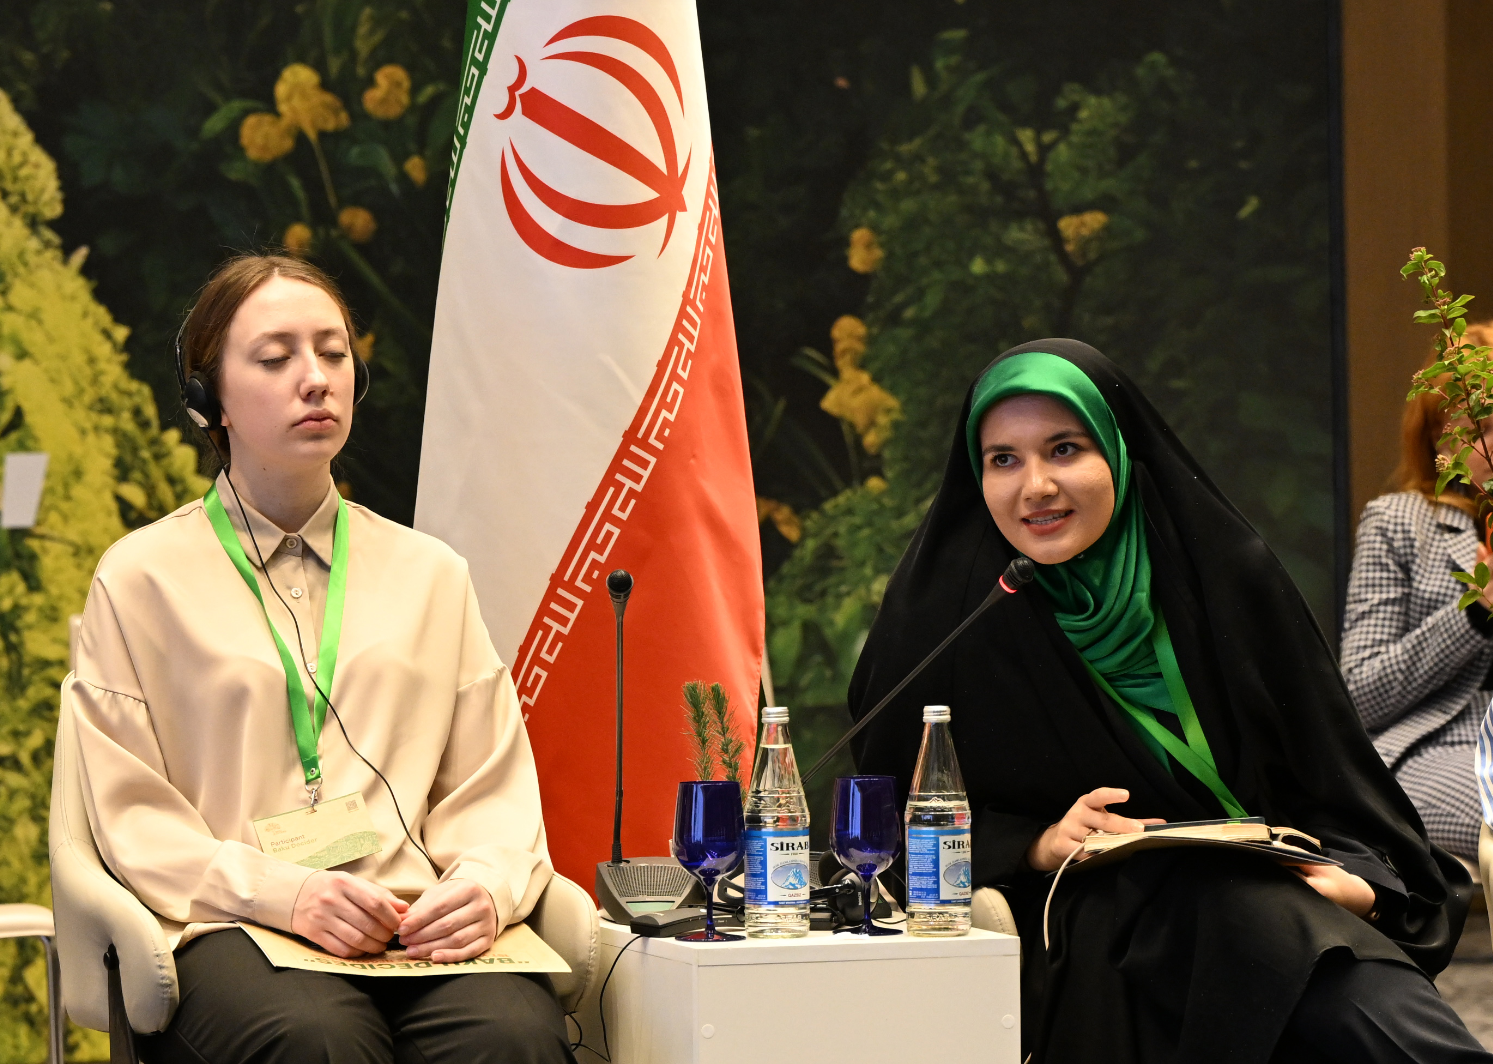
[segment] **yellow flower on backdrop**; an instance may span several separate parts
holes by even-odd
[[[304,256],[310,252],[314,235],[312,229],[304,223],[296,222],[289,226],[285,231],[282,238],[282,243],[285,249],[293,255]]]
[[[878,454],[891,434],[894,423],[901,417],[901,402],[874,382],[869,373],[859,368],[849,368],[841,371],[839,381],[825,394],[820,403],[821,408],[831,415],[849,422],[861,436],[862,445],[869,454]]]
[[[891,434],[893,425],[901,416],[900,401],[874,382],[870,374],[859,366],[867,348],[868,328],[861,319],[853,315],[843,315],[834,322],[830,331],[833,348],[833,356],[839,379],[821,399],[821,410],[850,423],[861,437],[862,445],[869,454],[878,454]]]
[[[403,115],[410,105],[411,79],[406,70],[398,64],[386,64],[374,73],[374,85],[364,92],[362,100],[365,111],[374,118],[388,121],[397,119]]]
[[[320,74],[306,64],[294,63],[284,68],[273,90],[279,115],[261,111],[248,115],[241,124],[238,138],[248,158],[255,162],[268,163],[287,155],[293,150],[297,131],[303,132],[314,141],[320,132],[332,132],[347,128],[350,119],[341,101],[333,94],[321,88]]]
[[[378,225],[373,214],[365,208],[357,206],[347,206],[340,211],[338,217],[339,228],[352,243],[361,244],[370,242],[374,236]]]
[[[858,367],[866,350],[867,328],[862,320],[852,315],[844,315],[837,319],[832,326],[830,331],[833,347],[833,357],[837,368],[842,372],[846,369]]]
[[[793,509],[786,504],[769,498],[759,496],[756,498],[759,524],[771,520],[781,535],[791,543],[798,543],[802,536],[802,522]]]
[[[424,159],[418,155],[411,155],[403,164],[402,168],[413,184],[417,187],[424,187],[428,179],[428,169]]]
[[[335,132],[346,128],[350,122],[348,113],[338,97],[322,88],[320,74],[307,64],[293,63],[284,68],[274,88],[276,106],[282,117],[293,123],[313,141],[320,132]]]
[[[850,234],[847,256],[848,265],[853,271],[864,274],[874,272],[880,265],[884,257],[884,252],[881,248],[873,231],[867,227],[859,227]]]
[[[1091,210],[1080,213],[1068,215],[1058,219],[1057,225],[1067,254],[1079,266],[1095,261],[1101,248],[1101,235],[1108,223],[1110,217],[1103,211]]]
[[[266,112],[259,112],[246,117],[240,126],[239,139],[247,157],[254,162],[269,163],[290,153],[294,146],[295,126],[279,116]]]

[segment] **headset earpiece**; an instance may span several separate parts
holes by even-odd
[[[220,427],[220,407],[211,384],[199,373],[193,372],[186,380],[182,388],[182,399],[189,417],[202,430],[211,430]]]
[[[188,415],[194,424],[205,431],[220,427],[220,409],[215,392],[210,383],[197,371],[187,375],[182,346],[182,338],[186,323],[184,319],[176,337],[175,346],[175,368],[182,401]]]
[[[367,362],[360,356],[353,354],[354,361],[355,383],[353,401],[354,406],[360,404],[366,396],[370,382],[370,376]]]

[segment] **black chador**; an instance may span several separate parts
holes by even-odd
[[[1193,1062],[1255,1064],[1291,1059],[1493,1060],[1480,1052],[1426,979],[1447,965],[1464,921],[1471,880],[1453,857],[1429,843],[1418,815],[1367,739],[1324,636],[1280,561],[1192,458],[1141,392],[1115,365],[1084,343],[1058,339],[1028,343],[999,357],[1045,351],[1078,367],[1107,403],[1128,455],[1151,570],[1149,592],[1165,626],[1224,790],[1251,815],[1305,831],[1375,890],[1373,921],[1355,916],[1269,860],[1199,849],[1151,851],[1102,868],[1065,872],[1051,906],[1051,949],[1043,948],[1042,911],[1053,878],[1026,864],[1028,847],[1083,795],[1099,787],[1127,788],[1131,800],[1110,810],[1131,817],[1185,821],[1224,817],[1218,792],[1165,759],[1094,681],[1039,579],[988,612],[863,733],[855,750],[859,771],[896,775],[905,793],[917,759],[923,704],[953,706],[953,732],[973,811],[973,884],[1003,891],[1023,937],[1023,1049],[1039,1064]],[[851,715],[865,713],[986,596],[1016,552],[995,525],[971,466],[969,419],[973,386],[957,428],[941,489],[891,580],[850,686]]]

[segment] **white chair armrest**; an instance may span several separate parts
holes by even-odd
[[[598,964],[599,918],[596,907],[589,894],[577,884],[555,873],[526,921],[532,930],[564,959],[572,969],[569,974],[557,973],[550,977],[563,1010],[570,1013],[578,1007],[595,977]]]
[[[134,895],[108,875],[95,856],[80,854],[75,847],[64,844],[51,853],[51,873],[56,921],[56,939],[63,975],[62,997],[69,1015],[82,1026],[105,1031],[109,1029],[107,975],[102,959],[111,943],[116,949],[127,1015],[133,1028],[143,1033],[163,1031],[178,1005],[178,991],[174,958],[158,921]]]
[[[1001,892],[993,888],[978,888],[972,893],[972,925],[983,930],[1017,936],[1018,932],[1009,904]]]
[[[108,984],[103,958],[111,943],[116,950],[126,1011],[132,1028],[148,1034],[164,1030],[178,1004],[178,991],[174,959],[161,926],[146,907],[107,872],[94,845],[81,791],[75,722],[64,698],[57,732],[49,837],[56,946],[62,973],[62,998],[67,1012],[80,1026],[109,1031]]]
[[[0,904],[0,939],[32,937],[55,938],[55,926],[51,910],[39,905],[24,903]]]

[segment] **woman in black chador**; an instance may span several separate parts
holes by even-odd
[[[999,357],[971,388],[939,493],[890,583],[850,688],[852,713],[866,712],[984,598],[1018,552],[1037,561],[1037,580],[987,613],[866,730],[856,754],[860,769],[910,780],[919,744],[921,704],[947,704],[973,811],[973,883],[1001,889],[1010,902],[1023,938],[1023,1042],[1037,1064],[1296,1061],[1493,1062],[1437,994],[1429,978],[1447,963],[1461,929],[1471,884],[1457,861],[1428,842],[1418,816],[1366,737],[1324,637],[1282,566],[1242,516],[1221,495],[1132,382],[1101,354],[1076,341],[1055,338],[1023,345]],[[1051,904],[1049,949],[1043,944],[1043,907],[1054,871],[1090,830],[1135,831],[1141,824],[1245,815],[1315,835],[1343,866],[1286,868],[1264,858],[1197,849],[1149,851],[1095,870],[1069,867]]]

